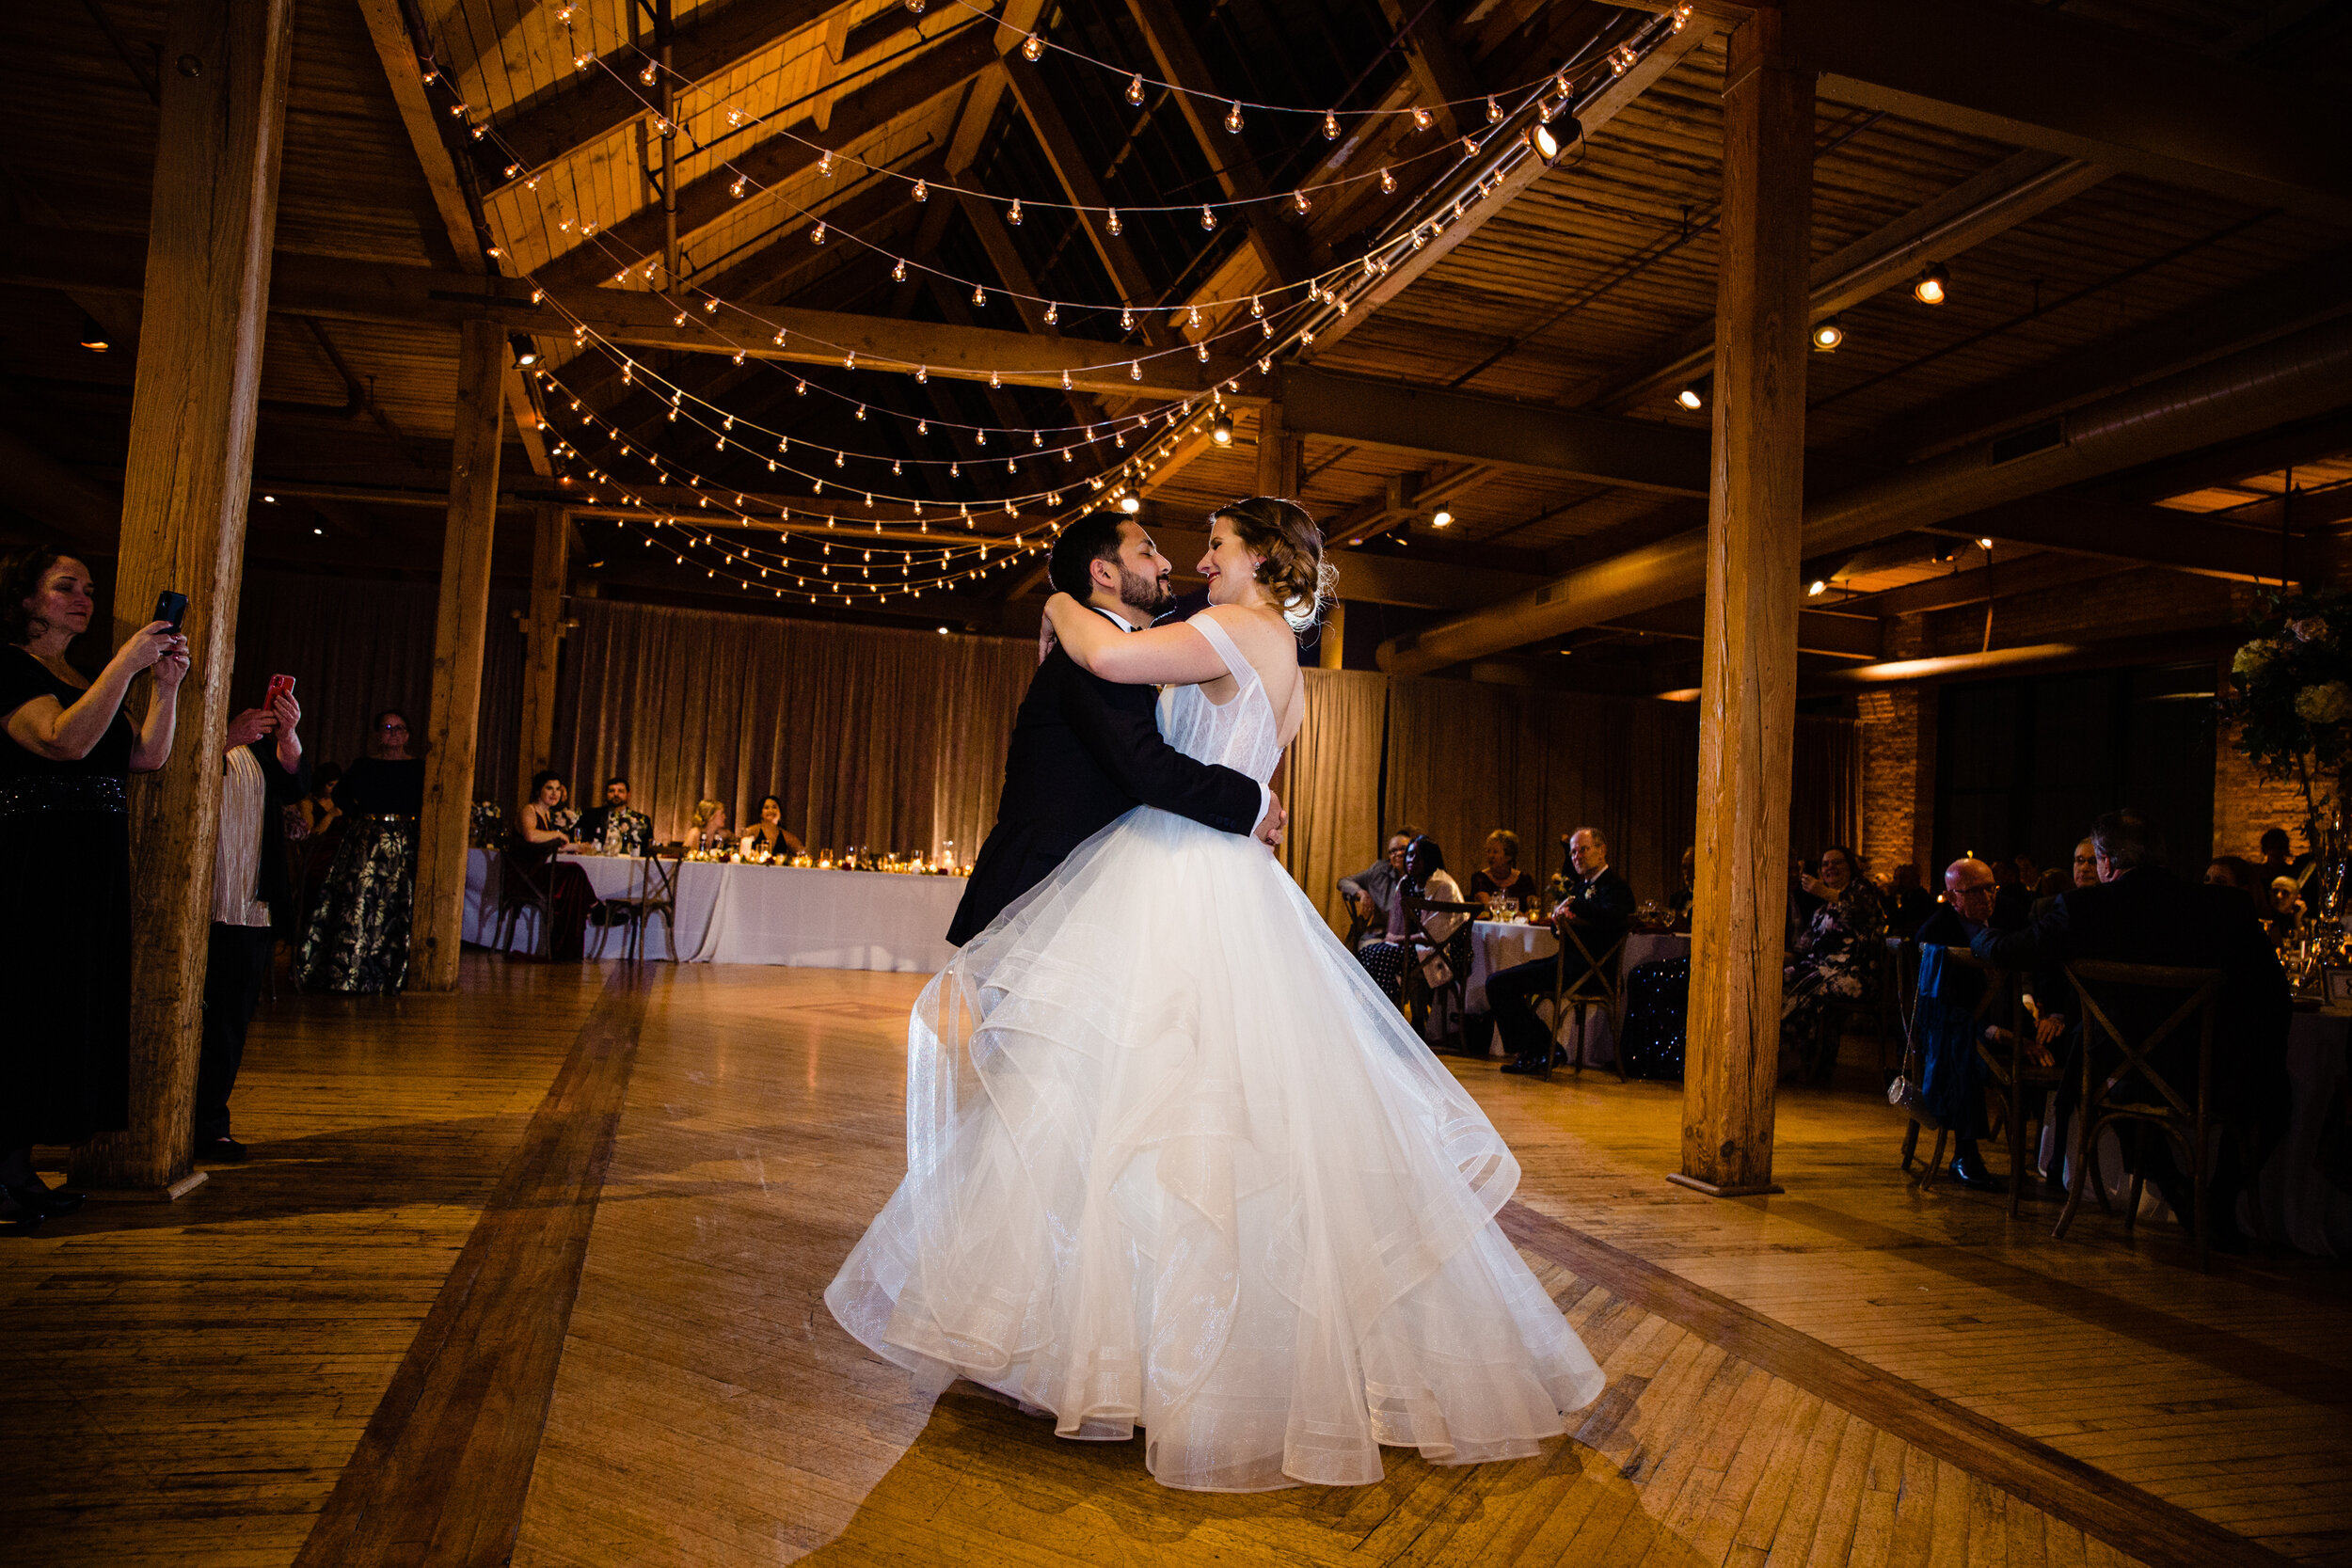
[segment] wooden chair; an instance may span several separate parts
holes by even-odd
[[[1485,911],[1483,906],[1429,899],[1407,892],[1405,926],[1415,941],[1415,960],[1408,966],[1404,990],[1409,1008],[1416,1003],[1426,1008],[1445,1004],[1447,1027],[1439,1042],[1445,1049],[1459,1050],[1465,1042],[1466,994],[1471,961],[1471,922]],[[1446,940],[1442,949],[1453,976],[1444,987],[1429,988],[1421,963],[1425,916],[1456,913],[1465,917],[1459,927]],[[1422,1021],[1415,1019],[1417,1031]]]
[[[2070,1161],[2067,1198],[2053,1235],[2063,1239],[2077,1213],[2086,1184],[2093,1188],[2104,1212],[2113,1212],[2103,1183],[2092,1171],[2099,1136],[2108,1127],[2126,1123],[2167,1138],[2194,1192],[2192,1224],[2199,1269],[2210,1273],[2208,1190],[2214,1029],[2222,974],[2216,970],[2076,960],[2064,965],[2083,1012],[2082,1073]],[[2118,989],[2178,995],[2180,1000],[2162,1022],[2139,1039],[2128,1038],[2108,1011]],[[2191,1027],[2197,1034],[2196,1082],[2192,1092],[2171,1084],[2148,1059],[2156,1049]],[[2144,1138],[2133,1138],[2125,1148],[2132,1180],[2122,1219],[2128,1236],[2145,1183]],[[2249,1131],[2233,1126],[2249,1172],[2257,1168]]]
[[[551,953],[553,924],[552,879],[541,872],[536,874],[516,861],[509,848],[485,850],[488,861],[485,901],[496,911],[495,934],[489,945],[511,957],[513,936],[521,913],[528,909],[537,913],[533,956],[546,960]]]
[[[1827,1083],[1834,1079],[1836,1061],[1847,1026],[1855,1020],[1867,1020],[1876,1027],[1883,1027],[1885,986],[1884,951],[1879,942],[1863,949],[1865,976],[1863,994],[1852,998],[1832,996],[1820,1009],[1807,1056],[1799,1071],[1805,1082]]]
[[[623,961],[642,961],[649,921],[658,914],[664,922],[665,937],[673,963],[678,961],[675,923],[676,884],[685,853],[683,842],[659,845],[652,854],[638,861],[637,867],[644,879],[640,893],[602,900],[608,918],[599,932],[595,958],[600,960],[615,920],[621,921],[629,927],[624,948]]]
[[[1561,943],[1549,1024],[1555,1037],[1564,1011],[1570,1015],[1576,1046],[1571,1060],[1573,1074],[1579,1078],[1587,1063],[1586,1015],[1594,1007],[1604,1009],[1615,1026],[1621,1023],[1623,994],[1622,963],[1626,938],[1622,935],[1597,958],[1573,924],[1554,927]],[[1571,947],[1586,965],[1573,984],[1567,979]],[[1629,1082],[1621,1041],[1613,1061],[1621,1083]],[[1547,1053],[1541,1076],[1549,1081],[1555,1051]]]
[[[1971,1043],[1984,1054],[1983,1036],[1997,1008],[2014,1009],[2014,982],[2007,973],[1983,964],[1965,946],[1943,946],[1944,962],[1982,974],[1984,983],[1968,1022]],[[1937,1135],[1932,1153],[1915,1182],[1923,1192],[1931,1188],[1942,1168],[1953,1130],[1915,1109],[1911,1114],[1902,1148],[1901,1169],[1909,1173],[1922,1127],[1931,1125]],[[1915,1027],[1906,1029],[1905,1070],[1915,1085],[1923,1083],[1925,1063],[1924,1045]],[[1909,950],[1907,965],[1912,1008],[1905,1018],[1915,1024],[1919,1000],[1917,975],[1919,953],[1916,943],[1905,943]],[[2012,1128],[2012,1206],[2016,1196],[2017,1144]]]
[[[1988,1079],[1988,1088],[1998,1097],[2003,1121],[2002,1131],[2010,1152],[2009,1212],[2011,1218],[2020,1217],[2024,1179],[2030,1167],[2026,1133],[2029,1107],[2060,1085],[2062,1069],[2056,1060],[2045,1065],[2033,1059],[2034,1021],[2021,1001],[2012,999],[2005,1046],[1986,1039],[1980,1027],[1974,1043]],[[2022,994],[2023,976],[2012,980],[2012,993]]]

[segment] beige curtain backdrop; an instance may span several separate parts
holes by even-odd
[[[589,800],[608,774],[625,774],[660,840],[682,836],[698,799],[723,800],[738,825],[754,820],[762,795],[780,796],[785,824],[816,849],[862,846],[879,851],[973,856],[993,820],[1013,718],[1036,666],[1035,644],[575,599],[560,689],[555,755]]]
[[[1335,890],[1338,879],[1371,863],[1380,853],[1381,831],[1377,816],[1380,779],[1379,762],[1389,680],[1380,673],[1307,669],[1307,714],[1287,755],[1279,786],[1291,816],[1280,861],[1340,933],[1346,931],[1350,919]]]
[[[259,705],[274,673],[295,676],[306,753],[312,766],[330,760],[344,766],[365,753],[373,714],[388,706],[405,711],[421,746],[428,718],[437,589],[432,582],[394,582],[255,572],[246,576],[240,602],[230,702],[238,709]],[[513,807],[523,650],[513,610],[522,608],[526,595],[507,589],[491,594],[477,744],[475,796]]]
[[[1558,870],[1564,858],[1557,839],[1582,825],[1597,828],[1609,843],[1611,863],[1630,880],[1637,897],[1662,899],[1675,887],[1680,852],[1690,843],[1695,820],[1696,714],[1689,705],[1601,697],[1425,678],[1391,682],[1389,705],[1387,828],[1408,824],[1436,838],[1459,881],[1483,864],[1485,838],[1495,828],[1508,828],[1519,834],[1521,866],[1542,879]]]

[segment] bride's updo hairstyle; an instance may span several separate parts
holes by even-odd
[[[1268,591],[1294,630],[1303,632],[1318,621],[1323,605],[1333,594],[1338,570],[1325,560],[1321,531],[1305,510],[1295,501],[1272,497],[1256,497],[1225,505],[1213,512],[1210,519],[1223,518],[1232,524],[1240,542],[1251,553],[1263,558],[1255,574],[1257,581]]]

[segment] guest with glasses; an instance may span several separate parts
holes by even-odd
[[[409,721],[399,709],[385,709],[373,721],[369,753],[352,764],[335,789],[334,800],[349,825],[330,867],[297,956],[294,976],[300,989],[378,994],[403,989],[408,969],[418,845],[417,824],[424,788],[424,761],[412,752]]]

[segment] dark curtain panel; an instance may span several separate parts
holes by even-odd
[[[681,836],[698,799],[721,799],[738,825],[754,819],[764,793],[781,797],[785,824],[815,848],[857,846],[907,852],[971,857],[993,821],[1013,716],[1037,665],[1034,643],[575,600],[559,698],[555,755],[577,780],[624,774],[661,840]]]
[[[427,726],[438,588],[430,582],[390,582],[259,572],[246,574],[240,603],[230,702],[239,709],[260,705],[272,673],[294,675],[306,752],[312,765],[331,760],[343,765],[365,753],[372,715],[388,706],[404,710],[421,747]],[[510,804],[516,796],[513,776],[517,749],[522,648],[514,613],[525,603],[521,593],[504,590],[491,594],[477,744],[475,796]]]
[[[1793,754],[1790,837],[1792,853],[1800,857],[1815,857],[1831,845],[1856,847],[1860,825],[1860,742],[1858,726],[1848,719],[1801,716],[1796,721]],[[1892,866],[1868,863],[1870,871],[1892,871]]]

